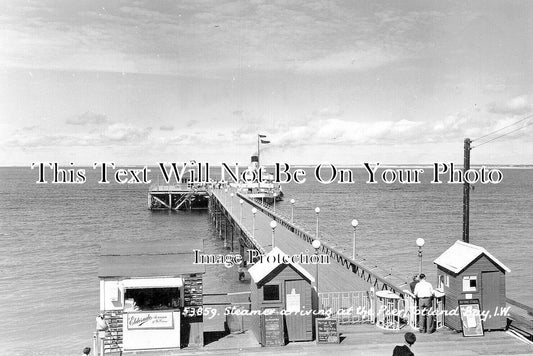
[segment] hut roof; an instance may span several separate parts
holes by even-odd
[[[484,255],[495,264],[507,272],[511,272],[511,270],[502,263],[485,249],[482,247],[471,244],[461,241],[457,241],[436,259],[435,258],[434,263],[454,273],[459,274],[472,262],[480,256]]]
[[[282,260],[284,256],[290,257],[287,255],[277,247],[275,247],[263,257],[264,261],[254,264],[249,270],[250,275],[255,283],[259,283],[268,275],[275,269],[282,264],[281,260]],[[296,270],[312,283],[315,281],[314,277],[298,263],[293,263],[289,261],[288,265],[292,266]],[[266,260],[267,256],[275,258],[275,262],[267,262]]]

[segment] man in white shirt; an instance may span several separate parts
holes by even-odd
[[[420,281],[416,285],[414,289],[414,295],[418,298],[419,302],[419,328],[420,332],[424,333],[426,332],[431,333],[435,332],[434,317],[432,314],[432,303],[434,292],[431,284],[425,280],[425,274],[419,274]]]

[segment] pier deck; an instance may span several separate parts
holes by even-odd
[[[226,192],[222,189],[213,189],[211,193],[232,218],[244,229],[253,235],[258,244],[267,252],[271,250],[272,231],[270,224],[274,217],[278,223],[275,233],[275,245],[288,255],[303,253],[308,254],[314,254],[314,250],[309,241],[294,233],[290,223],[270,210],[253,201],[237,194],[233,191]],[[371,285],[375,283],[377,279],[384,281],[390,289],[400,292],[408,287],[406,282],[387,273],[377,267],[369,265],[365,266],[364,260],[360,259],[352,260],[361,267],[365,267],[363,273],[363,278],[358,277],[352,270],[341,263],[337,263],[332,256],[330,264],[321,264],[318,269],[319,292],[339,292],[368,290]],[[316,275],[316,265],[303,264],[303,267],[312,275]],[[323,241],[320,253],[328,253],[329,249],[333,248]],[[253,215],[251,211],[254,206],[259,209],[255,217],[255,224],[252,223]],[[306,232],[307,239],[314,238],[314,233]],[[240,200],[244,200],[242,208],[242,222]],[[255,225],[255,232],[252,234],[252,225]],[[364,271],[372,271],[370,275]],[[344,258],[351,259],[345,255]]]
[[[126,352],[122,355],[157,355],[161,356],[182,355],[320,355],[326,354],[366,356],[390,356],[395,346],[403,344],[403,335],[405,331],[394,332],[381,330],[372,325],[365,324],[361,325],[346,325],[340,326],[341,344],[317,344],[313,342],[301,342],[291,343],[281,347],[259,347],[251,333],[243,334],[229,335],[231,342],[223,338],[207,345],[202,350],[185,348],[178,351],[146,351]],[[520,342],[506,332],[501,331],[488,333],[482,338],[465,338],[459,333],[449,330],[443,330],[430,335],[426,334],[416,334],[417,340],[412,349],[415,355],[436,356],[464,356],[513,355],[517,356],[533,354],[533,346]]]

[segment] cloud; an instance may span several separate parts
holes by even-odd
[[[170,125],[166,126],[168,125],[164,125],[159,127],[159,129],[162,131],[172,131],[174,130],[174,126]]]
[[[189,128],[199,123],[199,121],[197,120],[190,120],[186,122],[185,126]]]
[[[388,145],[438,143],[462,142],[465,137],[477,138],[513,123],[514,119],[497,117],[487,118],[483,115],[467,112],[460,112],[433,120],[421,121],[416,121],[404,119],[394,120],[364,121],[354,121],[347,118],[333,117],[312,117],[305,123],[295,125],[293,121],[285,125],[281,122],[276,125],[277,129],[268,133],[274,147],[287,148],[299,146],[336,145]],[[504,139],[518,140],[533,136],[533,130],[523,130]],[[247,137],[246,133],[242,132],[240,137]]]
[[[88,125],[96,125],[107,124],[109,121],[108,117],[104,114],[97,114],[89,111],[75,117],[70,118],[66,120],[66,124],[83,126]]]
[[[417,48],[417,41],[404,35],[417,31],[418,26],[430,24],[436,16],[434,12],[407,13],[402,9],[388,13],[385,20],[375,14],[375,7],[362,5],[357,10],[349,3],[343,4],[335,2],[324,4],[320,1],[304,1],[297,6],[281,2],[251,3],[222,0],[207,4],[203,1],[130,3],[127,7],[120,3],[107,3],[105,9],[81,3],[67,8],[56,5],[37,4],[31,9],[15,6],[6,6],[0,43],[0,64],[18,67],[189,75],[196,74],[221,75],[220,70],[233,70],[245,64],[261,70],[282,70],[317,71],[362,70],[387,64],[403,58]]]
[[[330,118],[326,119],[315,119],[310,121],[305,125],[291,127],[287,127],[272,134],[272,141],[283,146],[317,145],[332,144],[359,145],[360,144],[393,144],[414,139],[419,135],[419,131],[425,123],[406,120],[390,121],[359,122],[335,118]]]
[[[27,132],[30,131],[34,131],[40,127],[37,125],[33,125],[31,126],[23,127],[22,130]]]
[[[400,48],[389,48],[377,47],[367,44],[367,48],[356,49],[325,54],[321,56],[304,61],[296,65],[296,70],[300,71],[309,72],[340,71],[359,71],[379,67],[393,62],[406,57]]]
[[[101,136],[104,142],[108,141],[113,142],[137,142],[142,141],[147,138],[151,131],[151,128],[138,128],[127,124],[121,123],[117,123],[111,125],[107,127],[105,131]]]
[[[313,116],[322,117],[337,117],[342,116],[343,112],[340,108],[336,107],[325,107],[320,109],[313,112],[312,114]]]
[[[524,115],[533,112],[533,95],[521,95],[504,101],[496,102],[489,104],[488,111],[495,114],[510,115]]]
[[[22,148],[43,147],[66,147],[89,146],[119,146],[127,144],[143,144],[148,142],[152,128],[141,128],[123,123],[116,123],[106,126],[103,130],[93,130],[89,132],[63,133],[65,132],[47,133],[42,133],[39,131],[24,131],[11,137],[7,140],[1,143],[2,145]]]

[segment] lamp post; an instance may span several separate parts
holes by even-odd
[[[290,200],[291,206],[291,223],[295,222],[294,221],[294,208],[295,200],[293,199]]]
[[[241,198],[239,202],[240,204],[240,221],[242,224],[243,214],[243,208],[244,200],[242,199]]]
[[[232,193],[230,193],[230,212],[233,213],[233,198],[234,194]]]
[[[255,238],[255,216],[257,212],[257,210],[255,207],[251,210],[253,215],[252,224],[252,237]]]
[[[318,207],[315,208],[316,218],[316,239],[320,238],[319,237],[319,218],[320,208]]]
[[[351,223],[351,224],[353,228],[353,244],[352,255],[352,259],[355,259],[356,253],[356,229],[358,225],[358,220],[354,219],[353,219]]]
[[[315,250],[315,255],[317,255],[317,259],[315,277],[315,283],[317,294],[318,297],[319,287],[319,270],[318,255],[318,251],[321,245],[321,244],[320,240],[316,239],[312,242],[312,245]]]
[[[225,192],[224,199],[224,203],[226,206],[227,200],[227,194],[228,190],[226,187],[224,191]]]
[[[270,226],[272,230],[272,250],[275,246],[275,229],[277,226],[277,225],[276,221],[272,220],[270,223]]]
[[[416,240],[416,244],[418,247],[419,266],[419,274],[423,273],[422,272],[422,247],[424,246],[425,242],[423,238],[419,238]]]

